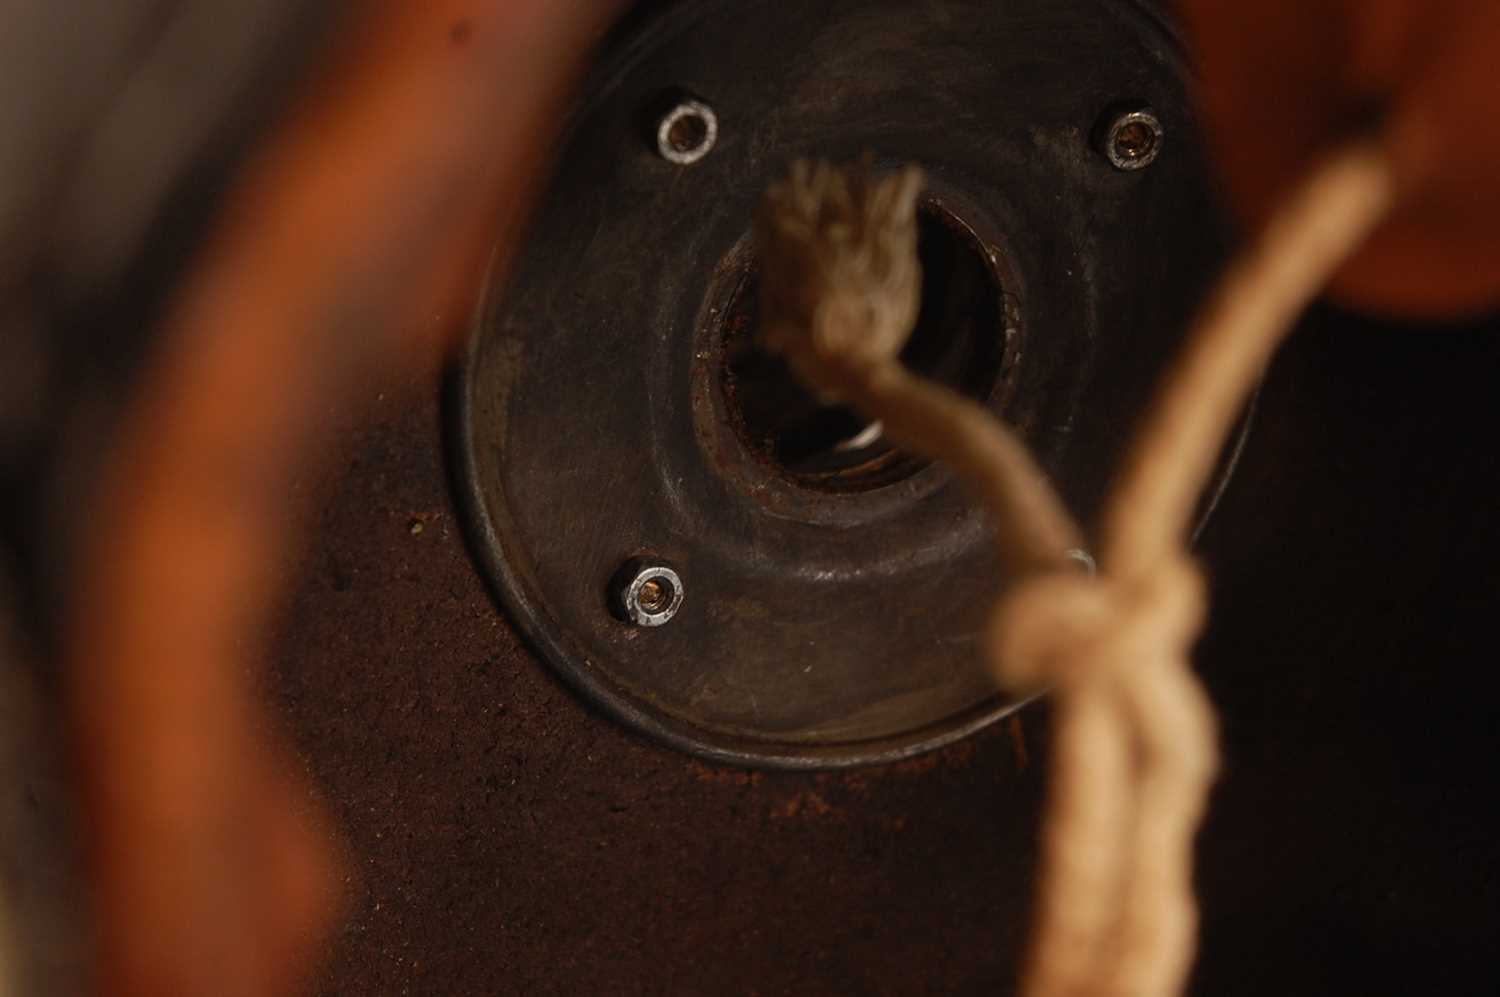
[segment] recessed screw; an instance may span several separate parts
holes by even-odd
[[[1144,169],[1157,159],[1164,141],[1163,125],[1150,108],[1138,107],[1124,110],[1116,108],[1106,114],[1099,143],[1106,158],[1117,170],[1128,171]]]
[[[629,561],[616,573],[612,585],[616,611],[627,621],[641,627],[659,627],[669,622],[678,611],[684,598],[684,586],[678,573],[663,562],[649,558],[636,558]]]
[[[718,119],[712,108],[701,100],[679,93],[672,100],[656,122],[655,137],[657,151],[667,161],[680,165],[692,165],[703,159],[713,148],[718,138]]]

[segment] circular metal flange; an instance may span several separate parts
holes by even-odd
[[[823,767],[892,760],[960,738],[1019,705],[996,689],[982,658],[987,613],[1005,581],[982,513],[944,469],[892,451],[858,414],[821,407],[753,346],[757,271],[749,224],[763,189],[798,157],[920,164],[930,179],[923,203],[924,308],[906,361],[987,406],[1019,430],[1076,514],[1090,520],[1162,366],[1173,353],[1227,242],[1186,96],[1186,69],[1168,28],[1148,7],[1123,0],[964,0],[920,6],[901,0],[792,4],[774,0],[707,0],[645,5],[618,35],[585,90],[524,250],[486,292],[454,391],[456,455],[476,553],[498,596],[547,661],[588,697],[626,724],[702,756],[748,765]],[[1146,103],[1173,138],[1148,171],[1119,172],[1091,146],[1095,123],[1118,101]],[[660,119],[660,93],[704,94],[719,116],[714,152],[683,171],[640,136]],[[649,552],[693,586],[666,627],[638,627],[618,610],[620,565]]]

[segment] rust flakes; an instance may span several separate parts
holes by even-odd
[[[771,809],[770,814],[771,819],[792,819],[800,816],[821,817],[844,814],[843,809],[830,804],[818,792],[808,791],[797,794]]]
[[[712,767],[697,761],[688,761],[688,770],[698,782],[718,785],[741,786],[755,786],[761,783],[763,776],[762,772],[737,769]]]

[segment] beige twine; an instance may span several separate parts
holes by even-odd
[[[877,179],[867,170],[796,163],[788,180],[768,189],[756,225],[762,263],[762,341],[827,401],[847,402],[881,423],[894,444],[947,463],[978,492],[992,514],[1002,557],[1018,579],[994,611],[989,651],[996,674],[1011,688],[1052,687],[1056,714],[1052,784],[1044,826],[1036,927],[1022,991],[1029,997],[1167,997],[1180,993],[1194,953],[1197,915],[1191,885],[1193,840],[1218,763],[1213,709],[1191,670],[1188,653],[1204,622],[1207,595],[1200,573],[1184,550],[1193,507],[1235,417],[1269,358],[1302,310],[1389,210],[1396,190],[1388,157],[1378,145],[1361,143],[1340,153],[1310,175],[1224,277],[1159,391],[1104,511],[1096,576],[1076,570],[1082,534],[1018,438],[981,406],[909,373],[898,360],[917,315],[922,275],[916,253],[916,205],[923,178],[914,167]]]

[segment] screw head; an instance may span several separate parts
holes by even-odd
[[[671,620],[680,609],[684,596],[684,588],[681,578],[674,569],[661,561],[649,558],[637,558],[629,561],[617,572],[613,583],[615,610],[627,621],[637,626],[650,628],[662,626]]]
[[[1122,111],[1116,110],[1107,115],[1101,143],[1106,158],[1117,170],[1132,171],[1143,169],[1154,162],[1160,153],[1164,140],[1164,126],[1149,107]]]
[[[716,144],[718,133],[717,116],[711,107],[697,99],[682,97],[670,106],[658,121],[655,134],[657,151],[667,161],[680,165],[692,165],[706,157]]]

